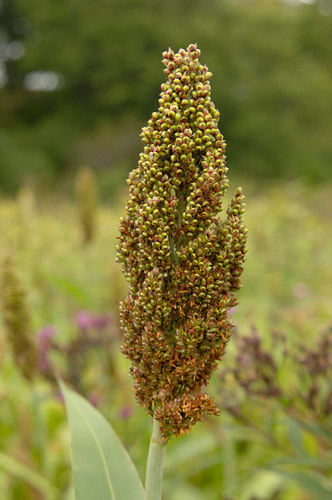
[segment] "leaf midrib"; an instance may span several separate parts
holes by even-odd
[[[107,463],[104,452],[100,444],[97,436],[92,426],[89,421],[86,417],[84,413],[81,409],[78,403],[72,401],[72,404],[74,404],[75,408],[84,422],[85,422],[87,426],[90,431],[94,441],[95,441],[97,449],[100,455],[105,473],[110,491],[111,496],[109,500],[116,500],[114,490],[113,490],[111,478],[109,472],[107,465]]]

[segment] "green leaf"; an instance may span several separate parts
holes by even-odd
[[[219,448],[216,441],[212,435],[207,433],[203,433],[199,435],[195,434],[189,439],[183,439],[173,440],[170,444],[165,459],[166,463],[164,468],[168,470],[169,475],[174,475],[180,467],[186,466],[189,462],[191,468],[192,464],[200,460],[202,456],[210,455],[214,450]]]
[[[288,428],[288,433],[289,439],[294,449],[298,455],[306,455],[303,442],[303,429],[296,420],[291,418],[285,418],[285,423]]]
[[[269,463],[272,467],[281,465],[290,465],[302,467],[307,467],[321,469],[331,469],[332,461],[331,457],[321,458],[312,457],[308,456],[303,456],[299,457],[282,457],[277,459]]]
[[[332,439],[331,438],[332,436],[330,431],[325,429],[323,426],[318,424],[307,421],[306,422],[299,420],[297,420],[298,424],[302,426],[305,430],[309,430],[311,432],[327,441],[328,443],[332,443]]]
[[[270,467],[265,469],[273,470],[279,473],[285,477],[296,482],[301,487],[315,498],[322,500],[331,500],[332,496],[332,483],[323,476],[319,474],[306,472],[284,470]]]
[[[82,289],[82,288],[73,283],[73,282],[62,276],[51,273],[47,273],[47,277],[50,282],[54,285],[65,292],[69,295],[74,298],[82,301],[87,303],[87,295]]]
[[[79,395],[69,389],[61,382],[60,385],[65,398],[68,415],[72,441],[72,457],[76,500],[143,500],[144,496],[143,488],[136,470],[128,454],[110,425],[101,414]]]
[[[237,484],[238,490],[238,496],[239,500],[246,500],[254,498],[271,498],[282,488],[286,481],[282,475],[274,471],[260,470],[253,470],[245,481]]]
[[[32,486],[50,500],[53,499],[58,498],[58,492],[56,488],[51,484],[42,476],[37,472],[30,467],[13,457],[7,454],[0,452],[0,469],[4,469],[7,473],[11,474],[17,478],[28,484]]]

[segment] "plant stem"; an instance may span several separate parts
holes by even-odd
[[[153,418],[153,430],[150,443],[147,463],[145,487],[145,500],[161,500],[162,489],[163,466],[166,444],[162,440],[159,424],[157,420]]]

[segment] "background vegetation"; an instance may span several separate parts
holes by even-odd
[[[196,41],[202,51],[202,59],[213,71],[213,99],[222,113],[221,126],[229,144],[228,155],[233,172],[258,179],[303,177],[312,182],[329,178],[332,153],[331,137],[332,87],[331,60],[332,8],[330,0],[268,0],[246,1],[224,0],[172,0],[165,2],[158,0],[84,0],[68,0],[55,3],[50,0],[3,0],[0,9],[0,83],[1,87],[0,178],[2,189],[15,189],[21,180],[60,178],[83,161],[102,172],[111,185],[135,164],[140,146],[137,131],[144,125],[154,108],[162,79],[161,52],[171,46],[175,49]]]
[[[231,185],[242,184],[247,197],[248,254],[238,306],[233,314],[236,329],[221,368],[214,376],[211,390],[223,409],[221,418],[208,418],[187,436],[172,441],[167,452],[164,500],[327,500],[332,498],[332,396],[329,382],[332,376],[331,310],[332,128],[332,5],[330,0],[305,1],[161,0],[60,0],[3,0],[0,4],[0,258],[11,250],[20,280],[25,287],[39,363],[36,378],[28,383],[18,368],[2,322],[0,330],[0,498],[7,500],[73,500],[69,465],[68,432],[62,400],[53,378],[56,372],[92,402],[109,418],[130,452],[143,477],[151,422],[133,400],[128,363],[120,353],[121,337],[118,327],[118,301],[127,291],[115,258],[118,221],[126,201],[125,179],[138,160],[140,130],[155,109],[162,80],[161,52],[171,46],[176,50],[196,41],[202,51],[201,59],[213,71],[212,88],[214,102],[221,113],[220,127],[227,140]],[[96,183],[90,198],[75,171],[83,164],[92,166]],[[87,196],[91,212],[87,228],[82,221],[82,197]]]

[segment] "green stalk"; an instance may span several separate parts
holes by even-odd
[[[159,424],[157,420],[153,418],[153,430],[150,443],[147,463],[145,487],[145,500],[161,500],[162,490],[163,465],[166,446],[162,441]]]

